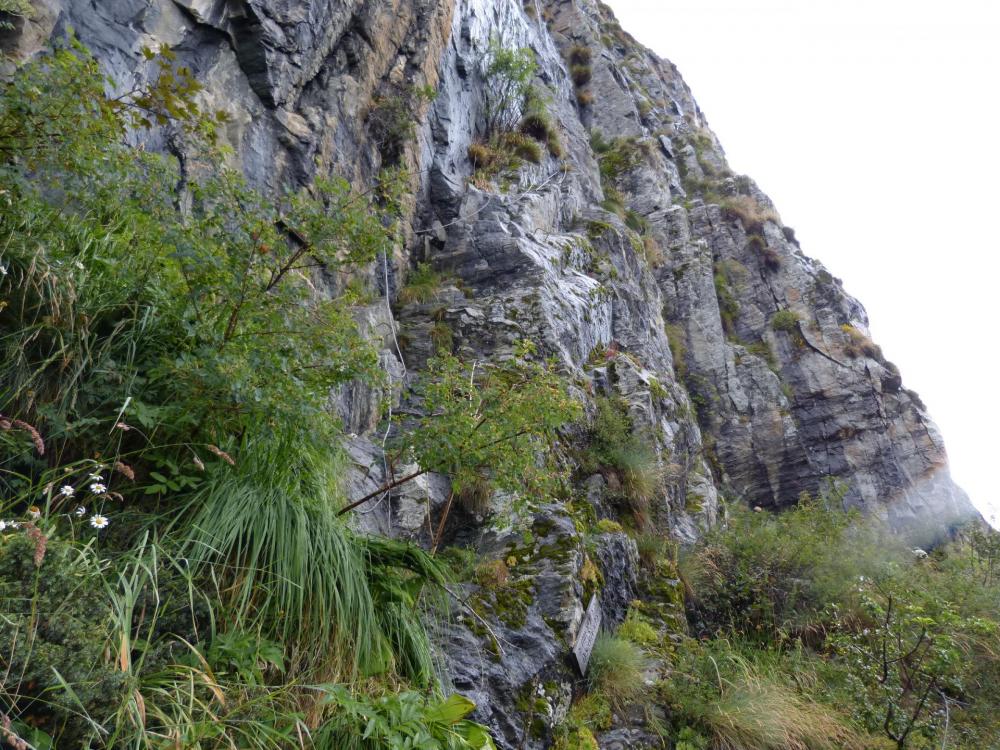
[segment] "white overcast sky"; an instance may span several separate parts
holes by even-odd
[[[901,369],[905,386],[918,390],[944,435],[955,477],[987,517],[1000,514],[1000,493],[994,488],[1000,468],[1000,376],[1000,349],[997,339],[1000,305],[1000,8],[999,0],[760,0],[608,0],[627,32],[678,66],[737,172],[749,174],[773,198],[785,223],[794,227],[806,253],[821,260],[868,309],[874,339]]]

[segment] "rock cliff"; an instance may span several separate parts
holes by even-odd
[[[724,514],[724,500],[777,509],[838,482],[843,504],[884,518],[904,532],[937,535],[975,512],[949,475],[943,441],[921,402],[868,336],[866,311],[819,262],[806,256],[766,195],[748,178],[730,171],[721,147],[675,67],[637,44],[597,0],[39,0],[31,17],[0,33],[0,44],[14,56],[29,56],[72,29],[123,87],[146,74],[139,49],[167,44],[204,85],[205,104],[230,113],[223,134],[238,165],[254,183],[270,191],[335,172],[366,188],[384,166],[401,166],[406,179],[405,226],[394,254],[371,269],[375,300],[355,316],[382,347],[397,406],[444,331],[454,352],[471,361],[501,356],[523,338],[558,358],[591,417],[601,408],[619,408],[656,457],[656,487],[641,509],[626,500],[621,477],[578,460],[587,429],[567,430],[556,450],[573,470],[573,497],[539,506],[531,517],[510,520],[502,495],[454,512],[445,537],[509,566],[514,585],[503,598],[470,583],[456,617],[437,634],[447,674],[454,686],[472,697],[503,748],[546,748],[550,729],[567,710],[576,676],[567,657],[591,593],[600,591],[605,623],[621,620],[631,598],[662,601],[664,621],[676,616],[676,583],[641,576],[636,545],[613,521],[633,512],[685,543]],[[559,145],[492,180],[475,173],[469,147],[484,137],[488,86],[483,61],[491,44],[531,49],[537,65],[535,82]],[[352,495],[372,491],[384,481],[381,393],[360,385],[335,394],[350,440]],[[426,513],[436,518],[448,496],[448,478],[431,474],[364,508],[357,521],[364,529],[427,541]],[[431,301],[403,303],[397,294],[419,262],[428,264],[446,279]],[[377,103],[403,96],[412,127],[398,143],[379,129]],[[607,748],[641,747],[643,717],[626,717],[599,740]],[[166,130],[151,133],[147,145],[185,158],[183,146]],[[609,521],[589,543],[581,532],[580,513]],[[426,86],[434,97],[402,95]]]

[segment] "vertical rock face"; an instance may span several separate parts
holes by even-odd
[[[637,44],[596,0],[106,0],[38,0],[33,17],[0,34],[5,51],[24,57],[72,29],[123,86],[143,75],[140,47],[168,44],[205,86],[205,105],[230,112],[224,136],[251,182],[272,191],[334,171],[366,187],[389,157],[373,135],[372,104],[393,87],[433,87],[434,101],[413,100],[414,137],[390,158],[408,173],[407,226],[395,255],[371,270],[386,299],[358,311],[358,320],[383,349],[398,399],[430,355],[432,329],[446,326],[455,352],[470,361],[502,356],[519,340],[530,339],[559,360],[591,415],[602,398],[621,404],[658,461],[656,496],[643,511],[655,528],[688,542],[717,520],[721,493],[762,507],[781,508],[835,480],[844,488],[843,503],[885,518],[902,530],[935,536],[976,513],[949,475],[943,442],[920,401],[868,337],[865,311],[819,263],[805,256],[769,200],[749,178],[735,174],[677,69]],[[487,507],[455,512],[447,537],[510,566],[514,593],[502,598],[469,584],[470,608],[438,634],[447,670],[456,687],[471,695],[503,748],[542,748],[567,709],[575,677],[567,656],[591,593],[601,592],[605,621],[621,620],[631,598],[644,595],[634,542],[609,522],[587,543],[580,516],[613,520],[624,514],[617,477],[577,469],[572,501],[541,504],[529,518],[508,519],[509,498],[493,497]],[[467,149],[483,135],[485,90],[483,59],[491,41],[532,50],[539,70],[535,82],[563,147],[493,183],[474,178]],[[366,494],[383,479],[379,395],[359,384],[334,398],[351,435],[348,450],[356,465],[348,483],[353,494]],[[448,494],[448,478],[431,475],[374,505],[358,522],[365,529],[422,540]],[[416,262],[426,262],[452,279],[431,303],[396,304],[400,281]],[[641,747],[642,728],[618,727],[601,741],[608,747]],[[587,441],[586,429],[568,430],[557,450],[570,456]],[[184,156],[168,131],[149,135],[149,145]]]

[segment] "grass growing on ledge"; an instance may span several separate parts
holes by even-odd
[[[867,336],[858,329],[849,324],[845,324],[840,327],[847,340],[844,346],[844,350],[847,355],[852,358],[867,357],[881,361],[883,357],[881,349]]]
[[[765,222],[780,224],[780,217],[773,209],[763,206],[750,196],[739,195],[724,197],[720,203],[724,213],[727,217],[739,220],[748,233],[760,233]]]
[[[587,678],[591,690],[607,700],[615,707],[622,708],[640,699],[646,692],[644,674],[647,664],[647,658],[639,645],[625,638],[601,632],[594,644],[588,667]]]
[[[398,295],[399,304],[427,303],[433,301],[441,291],[444,281],[443,275],[434,270],[429,263],[418,263],[415,269],[408,275],[405,286],[400,289]]]
[[[798,331],[799,324],[801,321],[801,315],[791,310],[783,309],[775,312],[771,319],[770,323],[772,330],[788,333],[793,333]]]

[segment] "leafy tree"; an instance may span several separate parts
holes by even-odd
[[[533,52],[527,48],[507,48],[497,39],[492,39],[483,61],[484,92],[486,97],[486,133],[487,138],[515,129],[523,113],[532,91],[531,83],[537,70]]]
[[[419,468],[415,471],[398,478],[346,507],[342,512],[346,512],[374,497],[431,471],[446,473],[452,478],[453,492],[460,492],[482,482],[497,488],[530,493],[544,493],[551,490],[558,475],[548,466],[539,466],[539,456],[547,451],[557,429],[579,415],[579,404],[569,396],[553,362],[534,359],[536,348],[531,342],[522,342],[509,359],[497,362],[467,364],[451,354],[441,353],[428,363],[428,370],[415,392],[423,414],[416,423],[402,425],[396,460],[412,460]]]

